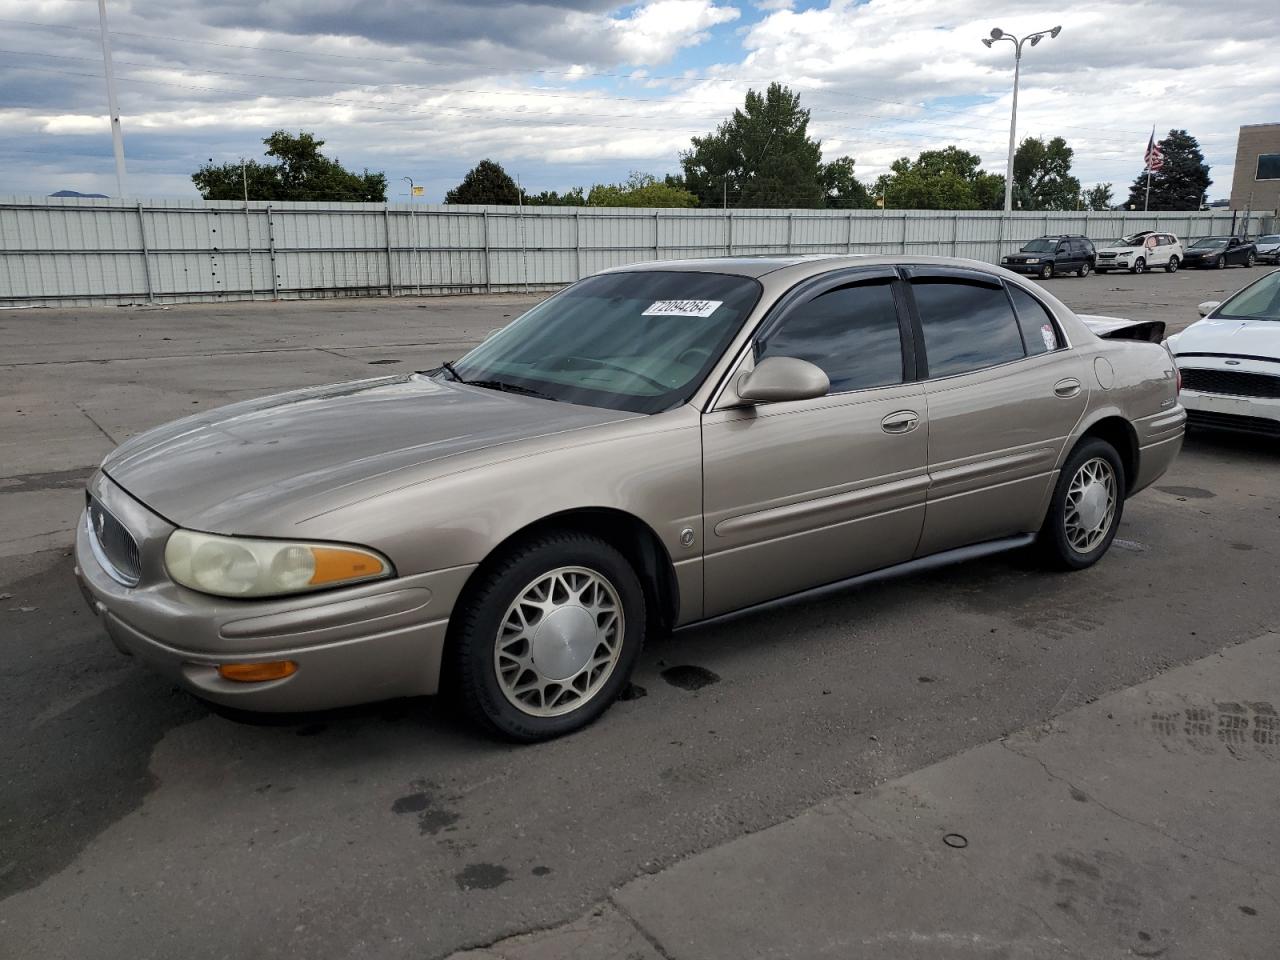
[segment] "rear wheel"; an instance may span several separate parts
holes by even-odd
[[[526,742],[550,739],[583,727],[607,710],[626,684],[639,655],[646,630],[644,593],[633,568],[613,546],[591,535],[567,531],[547,534],[508,551],[461,600],[455,632],[450,638],[450,678],[468,714],[481,725],[509,739]]]
[[[1131,272],[1135,274],[1141,274],[1145,272],[1146,266],[1146,262],[1144,258],[1138,257],[1131,268]]]
[[[1043,557],[1052,565],[1062,569],[1077,570],[1091,566],[1108,550],[1122,517],[1126,481],[1123,464],[1113,446],[1100,438],[1088,438],[1080,443],[1068,458],[1060,473],[1046,518],[1037,539],[1037,545]]]
[[[1087,277],[1091,271],[1091,265],[1088,261],[1084,261],[1079,268],[1078,275],[1081,279]]]
[[[1173,273],[1177,271],[1179,267],[1179,259],[1176,255],[1171,257],[1165,267],[1166,272]]]
[[[1049,262],[1042,265],[1038,275],[1040,279],[1051,279],[1054,275],[1054,267],[1053,263]]]

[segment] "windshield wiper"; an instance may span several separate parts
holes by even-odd
[[[463,383],[467,382],[455,369],[452,361],[445,360],[441,365],[441,368],[445,370],[458,382]]]
[[[555,401],[555,397],[536,389],[496,379],[483,379],[479,380],[465,380],[459,381],[468,385],[490,389],[548,400]]]

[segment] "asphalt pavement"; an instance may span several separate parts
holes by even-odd
[[[437,957],[625,909],[633,880],[695,863],[821,806],[918,774],[944,790],[973,788],[961,755],[1272,631],[1280,608],[1273,570],[1280,551],[1279,445],[1262,440],[1193,436],[1170,474],[1129,504],[1115,549],[1098,566],[1077,575],[1047,574],[1015,554],[865,588],[842,596],[651,641],[628,697],[586,732],[526,749],[483,739],[432,698],[298,717],[223,716],[116,654],[84,607],[72,579],[69,546],[84,480],[111,446],[137,431],[198,408],[296,386],[428,367],[458,354],[534,300],[515,296],[0,312],[0,770],[0,957]],[[1195,306],[1257,277],[1256,269],[1049,281],[1051,290],[1081,311],[1169,321],[1176,330],[1195,319]],[[1198,844],[1276,843],[1275,818],[1242,821],[1207,811]],[[1204,795],[1222,774],[1217,764],[1180,767],[1181,789]],[[1249,755],[1257,795],[1275,797],[1273,754]],[[1255,930],[1275,931],[1277,900],[1259,895],[1238,902],[1254,910]],[[1251,934],[1222,925],[1221,956],[1250,956]],[[999,893],[990,887],[939,884],[942,902]],[[1129,842],[1147,828],[1118,821],[1107,826],[1108,842]],[[1145,948],[1116,934],[1097,957]],[[1224,700],[1275,701],[1254,692],[1225,692]],[[1173,936],[1163,956],[1191,956]],[[958,941],[950,956],[987,955]],[[1140,747],[1111,743],[1123,762]],[[905,883],[897,862],[884,883]],[[1205,897],[1221,885],[1205,871]],[[705,955],[677,945],[669,956]]]

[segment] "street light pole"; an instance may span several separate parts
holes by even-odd
[[[1060,25],[1051,29],[1030,34],[1020,39],[997,28],[992,29],[988,38],[983,38],[982,43],[989,48],[993,47],[994,43],[1001,40],[1008,40],[1015,45],[1015,68],[1008,151],[1004,207],[1005,212],[1012,212],[1012,193],[1014,174],[1014,161],[1016,146],[1016,121],[1021,59],[1023,50],[1023,45],[1029,41],[1031,46],[1035,46],[1045,37],[1056,38],[1062,30]]]
[[[101,40],[108,100],[110,125],[112,134],[118,197],[124,198],[125,192],[126,171],[120,115],[114,81],[105,0],[98,0]]]

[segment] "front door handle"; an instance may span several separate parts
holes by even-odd
[[[919,422],[919,416],[915,411],[903,410],[889,414],[882,419],[882,430],[887,433],[894,434],[907,433],[915,429]]]
[[[1054,386],[1054,392],[1057,397],[1062,398],[1072,398],[1079,394],[1081,388],[1081,384],[1079,380],[1075,378],[1066,378],[1057,382]]]

